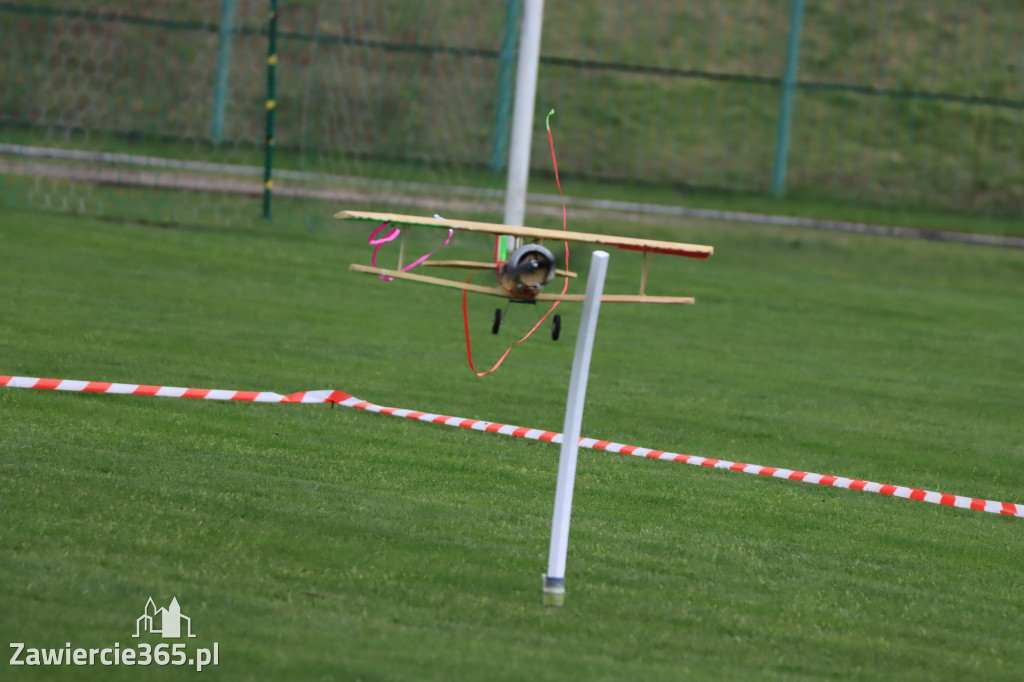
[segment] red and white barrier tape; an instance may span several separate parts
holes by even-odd
[[[412,410],[380,406],[354,397],[341,391],[323,390],[307,391],[285,395],[269,392],[198,389],[86,381],[0,376],[0,387],[45,389],[67,391],[273,403],[330,403],[391,416],[561,444],[562,434],[554,432],[492,422],[441,415]],[[853,490],[860,490],[947,506],[1020,517],[1024,517],[1024,505],[961,496],[843,477],[748,464],[669,452],[581,437],[580,447],[622,454],[710,467]]]
[[[279,403],[340,403],[351,396],[339,391],[323,390],[302,392],[285,395],[269,392],[261,392],[187,388],[86,381],[6,376],[0,376],[0,387],[47,389],[53,390],[149,396]]]

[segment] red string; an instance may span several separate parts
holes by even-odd
[[[483,377],[495,371],[503,362],[513,347],[527,340],[540,326],[561,302],[557,300],[540,319],[523,337],[509,345],[490,369],[482,372],[478,371],[473,363],[468,315],[467,298],[468,292],[463,290],[463,313],[468,363],[471,370],[479,377]],[[566,207],[559,177],[553,137],[550,127],[547,128],[557,187],[561,198],[563,213],[563,231],[567,231],[567,218]],[[565,242],[565,266],[567,271],[569,267],[569,249],[568,242]],[[568,289],[569,277],[566,276],[561,294],[564,295]],[[468,285],[477,271],[473,270],[467,280]]]

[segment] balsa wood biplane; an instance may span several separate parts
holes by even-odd
[[[401,225],[440,228],[495,235],[497,240],[507,235],[526,242],[504,260],[496,247],[494,259],[490,262],[427,259],[420,264],[426,266],[471,269],[493,269],[499,285],[489,287],[456,280],[410,273],[403,270],[405,254],[404,241],[400,247],[398,268],[390,269],[352,264],[349,270],[452,288],[474,293],[521,301],[552,302],[583,302],[584,294],[542,293],[542,288],[556,277],[574,278],[577,274],[557,268],[554,256],[543,244],[547,242],[570,242],[614,247],[643,253],[638,294],[603,294],[602,303],[693,304],[695,298],[678,296],[651,296],[646,294],[650,254],[664,254],[702,259],[714,254],[711,246],[527,227],[386,213],[351,211],[338,212],[335,217]]]

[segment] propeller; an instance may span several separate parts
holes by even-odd
[[[507,263],[504,267],[504,271],[507,275],[516,276],[523,274],[536,272],[536,271],[549,268],[553,263],[539,255],[521,260],[518,264],[514,265]]]
[[[539,244],[527,244],[518,248],[510,255],[507,263],[502,267],[501,278],[502,285],[506,290],[523,297],[532,297],[546,284],[554,278],[556,269],[554,256],[548,249]]]

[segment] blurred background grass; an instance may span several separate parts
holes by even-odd
[[[1024,187],[1019,134],[1024,118],[1024,85],[1018,47],[1024,16],[1018,3],[1003,1],[863,4],[838,0],[806,3],[803,14],[784,200],[772,197],[786,51],[791,29],[789,4],[747,0],[714,3],[642,2],[580,2],[546,7],[537,103],[538,117],[554,106],[563,175],[580,197],[622,195],[655,203],[760,211],[931,228],[1020,234]],[[181,174],[166,159],[222,165],[201,173],[209,182],[206,195],[194,197],[190,222],[255,219],[260,206],[240,209],[213,179],[239,173],[222,164],[250,165],[249,192],[257,195],[264,153],[267,43],[266,2],[248,0],[214,3],[162,0],[141,5],[93,0],[0,3],[0,29],[10,38],[0,46],[0,129],[7,144],[0,152],[0,196],[39,207],[69,208],[99,215],[130,213],[147,220],[147,201],[100,205],[88,189],[25,166],[24,148],[131,153],[145,160],[48,158],[47,165],[115,169],[120,185],[152,184],[149,174]],[[514,61],[518,0],[490,4],[486,10],[465,1],[374,3],[310,0],[281,4],[276,92],[275,166],[302,176],[277,176],[277,186],[307,193],[324,188],[359,188],[383,206],[396,200],[386,189],[395,181],[429,184],[435,197],[464,187],[485,212],[499,213],[503,189],[508,116]],[[543,133],[532,141],[533,187],[549,191],[551,170]],[[213,135],[218,94],[225,100],[221,134]],[[29,192],[12,175],[33,177]]]

